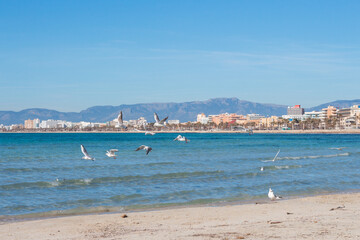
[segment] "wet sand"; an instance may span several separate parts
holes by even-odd
[[[265,198],[260,202],[241,205],[231,205],[211,207],[202,206],[127,213],[127,217],[123,219],[123,214],[103,214],[76,216],[24,221],[0,224],[0,239],[18,240],[23,239],[151,239],[291,239],[360,239],[360,193],[344,194],[326,195],[277,201],[273,202]]]

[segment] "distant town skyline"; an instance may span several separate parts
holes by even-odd
[[[70,112],[78,112],[92,106],[150,103],[199,101],[220,97],[234,97],[253,102],[292,105],[300,104],[305,108],[340,99],[359,99],[360,77],[360,27],[360,1],[350,0],[345,2],[333,1],[301,1],[295,2],[273,1],[183,1],[179,2],[159,1],[154,2],[142,1],[0,1],[0,111],[18,111],[30,108],[44,108]]]

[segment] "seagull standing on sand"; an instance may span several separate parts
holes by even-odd
[[[158,117],[157,113],[154,113],[154,117],[155,121],[154,126],[159,127],[164,127],[165,125],[165,121],[169,118],[167,117],[165,118],[160,121],[159,117]]]
[[[106,155],[109,157],[114,157],[112,158],[116,159],[116,154],[114,153],[119,151],[116,149],[110,149],[110,150],[106,152]]]
[[[185,141],[186,143],[190,141],[190,140],[183,136],[179,135],[173,140],[176,141]]]
[[[91,160],[94,161],[95,159],[96,158],[92,158],[88,153],[84,146],[81,144],[81,150],[84,155],[85,156],[81,158],[87,160]]]
[[[283,197],[275,195],[271,188],[269,188],[268,196],[270,200],[274,201],[275,200],[281,199]]]
[[[143,145],[142,145],[135,150],[136,151],[138,151],[143,149],[147,152],[146,153],[147,156],[152,149],[151,147]]]

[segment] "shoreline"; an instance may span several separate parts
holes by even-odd
[[[253,130],[254,135],[258,133],[264,134],[360,134],[360,129],[327,130],[321,129],[317,130]],[[147,131],[16,131],[12,132],[0,132],[0,133],[136,133],[143,134]],[[238,134],[240,133],[245,134],[249,134],[247,132],[241,131],[221,130],[217,131],[194,131],[187,130],[183,131],[151,131],[157,133],[234,133]]]
[[[163,204],[158,204],[150,205],[137,208],[128,208],[125,206],[100,206],[88,208],[76,208],[61,210],[54,210],[46,212],[31,213],[15,215],[0,215],[0,225],[2,224],[19,222],[50,219],[67,217],[82,216],[117,214],[132,213],[141,213],[157,211],[182,209],[187,208],[217,207],[236,206],[256,204],[263,204],[269,202],[265,193],[264,196],[256,198],[230,201],[224,201],[222,198],[217,201],[206,203],[187,204],[187,202]],[[338,192],[325,192],[309,194],[286,196],[282,201],[315,197],[346,194],[360,194],[360,189],[350,189],[350,190]]]
[[[9,222],[3,222],[0,226],[0,239],[213,239],[268,239],[275,236],[280,239],[314,238],[329,239],[341,239],[348,238],[355,239],[360,237],[360,230],[357,225],[360,218],[360,192],[350,192],[291,198],[273,202],[264,197],[256,202],[240,204],[236,203],[211,206],[207,205],[178,207],[141,211],[126,212],[127,218],[122,217],[124,213],[107,213],[66,216]]]

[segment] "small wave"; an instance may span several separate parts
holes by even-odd
[[[263,171],[269,171],[276,170],[291,169],[302,168],[302,165],[281,165],[279,166],[265,166],[263,167]]]
[[[81,186],[94,184],[113,183],[119,182],[142,181],[154,180],[163,179],[184,179],[193,177],[208,176],[212,176],[220,174],[225,171],[198,171],[196,172],[181,172],[162,174],[157,174],[148,176],[136,175],[125,176],[113,177],[90,178],[80,179],[69,179],[57,180],[48,182],[44,181],[34,182],[26,182],[11,184],[4,185],[0,185],[0,189],[7,190],[15,189],[34,188],[46,188],[64,186]]]
[[[15,189],[34,188],[47,188],[56,187],[64,185],[87,185],[91,183],[92,179],[81,179],[61,180],[55,179],[57,180],[46,182],[47,181],[31,182],[25,182],[12,184],[2,185],[1,184],[0,189],[7,190]]]
[[[118,202],[122,201],[127,200],[138,198],[144,196],[140,194],[133,194],[129,195],[121,194],[122,195],[117,195],[110,197],[111,200],[115,202]]]
[[[348,156],[351,154],[348,152],[344,153],[334,154],[326,155],[322,155],[306,156],[302,156],[284,157],[278,157],[276,161],[281,160],[292,160],[309,159],[326,158],[331,158],[344,156]],[[261,162],[273,162],[273,160],[264,160]]]

